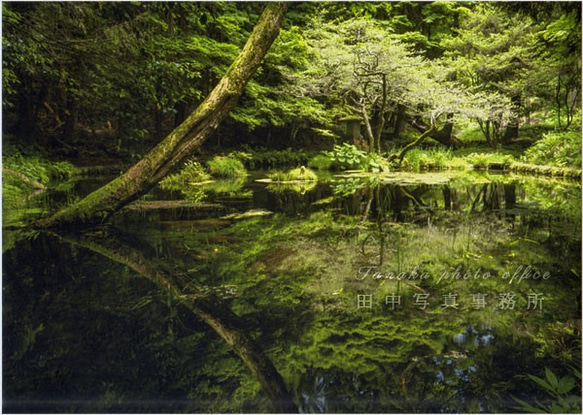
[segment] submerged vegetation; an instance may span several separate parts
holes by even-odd
[[[166,177],[159,183],[161,188],[171,190],[179,190],[194,185],[209,181],[211,177],[199,162],[191,160],[185,163],[182,169],[177,173],[169,175]]]

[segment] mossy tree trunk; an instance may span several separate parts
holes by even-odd
[[[193,112],[163,140],[142,159],[123,174],[77,203],[59,212],[53,216],[36,224],[41,227],[51,227],[90,226],[104,222],[125,205],[137,199],[146,193],[162,179],[185,161],[195,148],[199,147],[216,129],[220,123],[235,106],[247,83],[255,73],[266,53],[277,36],[288,5],[284,3],[270,3],[266,7],[244,47],[227,72],[199,107]]]

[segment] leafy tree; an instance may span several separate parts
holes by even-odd
[[[52,217],[37,225],[45,226],[94,225],[105,220],[122,207],[146,193],[162,179],[185,161],[195,148],[201,145],[216,129],[221,120],[234,108],[247,83],[254,74],[277,35],[287,7],[284,2],[267,6],[241,52],[218,84],[195,111],[142,159],[123,174],[106,185],[95,191],[79,202],[59,212]]]
[[[329,102],[330,113],[342,116],[357,114],[363,120],[368,151],[380,152],[381,137],[390,118],[394,120],[403,112],[407,113],[409,122],[425,136],[430,136],[447,145],[457,145],[457,140],[451,136],[455,117],[483,117],[487,111],[492,111],[490,104],[496,100],[485,92],[477,94],[448,78],[448,69],[438,61],[432,61],[418,55],[391,33],[390,26],[370,19],[350,19],[337,24],[327,23],[315,18],[307,34],[309,43],[313,49],[320,52],[311,70],[304,74],[303,81],[306,89],[311,88],[314,95],[333,97]]]

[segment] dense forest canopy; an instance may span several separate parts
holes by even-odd
[[[293,3],[280,34],[236,108],[211,141],[217,146],[258,145],[281,147],[327,148],[353,119],[361,121],[362,129],[353,137],[360,147],[372,151],[386,150],[408,130],[422,132],[433,126],[436,132],[430,135],[449,147],[460,145],[454,131],[470,122],[479,124],[484,139],[493,146],[519,138],[521,125],[551,122],[564,129],[577,124],[580,111],[581,65],[580,3],[576,2],[385,2],[375,3]],[[106,3],[84,2],[4,2],[3,7],[3,92],[4,132],[11,144],[33,143],[70,157],[87,148],[108,154],[140,155],[164,137],[194,109],[218,82],[246,40],[263,6],[253,2],[122,2]]]

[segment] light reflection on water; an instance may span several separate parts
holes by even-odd
[[[4,256],[4,408],[14,411],[70,412],[75,411],[120,412],[263,412],[273,410],[273,399],[237,352],[217,336],[218,329],[183,307],[195,294],[218,301],[206,321],[219,321],[216,311],[225,307],[242,319],[252,341],[257,343],[277,368],[301,412],[473,412],[514,411],[513,396],[531,401],[545,395],[521,375],[540,374],[549,366],[561,376],[569,373],[568,364],[578,360],[580,325],[580,188],[562,183],[520,179],[488,182],[461,178],[448,184],[416,183],[404,186],[344,178],[333,183],[320,183],[311,190],[267,189],[266,185],[250,181],[245,185],[220,184],[208,189],[207,198],[175,209],[163,204],[147,212],[127,210],[115,220],[117,230],[104,228],[86,236],[84,242],[43,234],[15,235]],[[427,280],[356,279],[358,268],[372,265],[388,276],[419,267],[428,273]],[[509,283],[502,274],[524,264],[551,274],[553,278]],[[141,272],[169,276],[184,294],[175,294],[140,277]],[[492,273],[491,279],[438,279],[457,268]],[[528,295],[544,293],[543,309],[529,309]],[[179,199],[183,196],[155,190],[147,201]],[[500,295],[515,293],[514,307],[501,308]],[[444,307],[444,296],[456,293],[456,307]],[[487,305],[471,302],[476,293],[487,294]],[[423,310],[419,294],[430,294]]]

